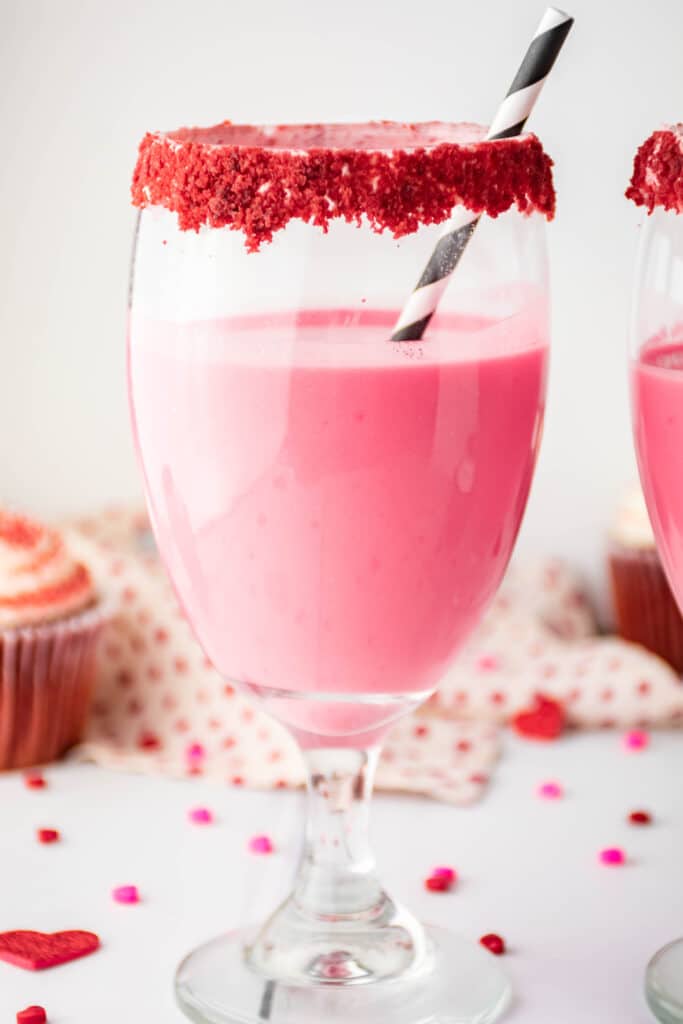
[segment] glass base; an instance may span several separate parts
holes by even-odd
[[[679,939],[661,949],[652,959],[647,968],[645,989],[647,1002],[655,1017],[663,1024],[683,1024],[683,939]]]
[[[377,1024],[384,1021],[394,1024],[487,1024],[497,1019],[508,1004],[510,993],[509,983],[493,957],[471,941],[437,928],[425,929],[429,945],[429,953],[424,964],[402,977],[369,983],[329,982],[301,985],[271,980],[247,966],[245,951],[254,932],[235,931],[217,938],[191,953],[181,964],[176,975],[176,997],[182,1012],[197,1024],[322,1024]]]

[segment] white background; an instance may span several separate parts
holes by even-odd
[[[125,295],[133,216],[127,190],[138,143],[145,130],[221,120],[301,120],[367,118],[488,120],[510,81],[542,10],[544,0],[241,0],[116,0],[0,0],[0,339],[0,500],[59,517],[107,501],[136,496],[139,487],[127,422],[124,368]],[[628,415],[625,346],[639,212],[622,198],[636,148],[657,124],[681,118],[683,6],[678,0],[572,1],[577,22],[531,122],[555,160],[559,215],[549,231],[554,289],[554,350],[547,431],[520,547],[570,556],[600,589],[604,538],[617,495],[634,474]]]

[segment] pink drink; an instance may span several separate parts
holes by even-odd
[[[632,383],[635,439],[640,473],[649,513],[656,536],[659,552],[679,607],[683,607],[683,340],[664,344],[652,342],[645,345],[632,372]]]
[[[311,733],[349,736],[388,719],[387,707],[398,695],[422,697],[435,687],[446,665],[497,588],[511,552],[531,482],[542,420],[547,358],[545,309],[532,300],[522,313],[500,321],[442,317],[425,343],[388,343],[395,313],[333,311],[177,324],[132,319],[130,354],[131,394],[137,440],[144,466],[147,496],[163,558],[198,637],[209,657],[225,676],[263,691],[279,691],[277,714]]]

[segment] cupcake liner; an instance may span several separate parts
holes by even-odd
[[[54,760],[80,739],[88,714],[95,678],[95,659],[96,641],[101,629],[110,617],[110,611],[102,601],[95,606],[62,620],[29,627],[0,631],[0,770],[21,768]]]
[[[657,554],[654,550],[632,550],[615,546],[609,552],[609,565],[617,631],[623,638],[642,645],[668,662],[679,674],[683,673],[683,617],[679,611]]]

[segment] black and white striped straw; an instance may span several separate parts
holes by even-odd
[[[487,140],[505,139],[521,134],[538,96],[568,34],[575,19],[562,11],[550,6],[545,12],[507,94],[496,114],[486,136]],[[421,339],[454,270],[461,258],[481,216],[459,207],[447,223],[416,286],[397,321],[391,341],[404,341]]]

